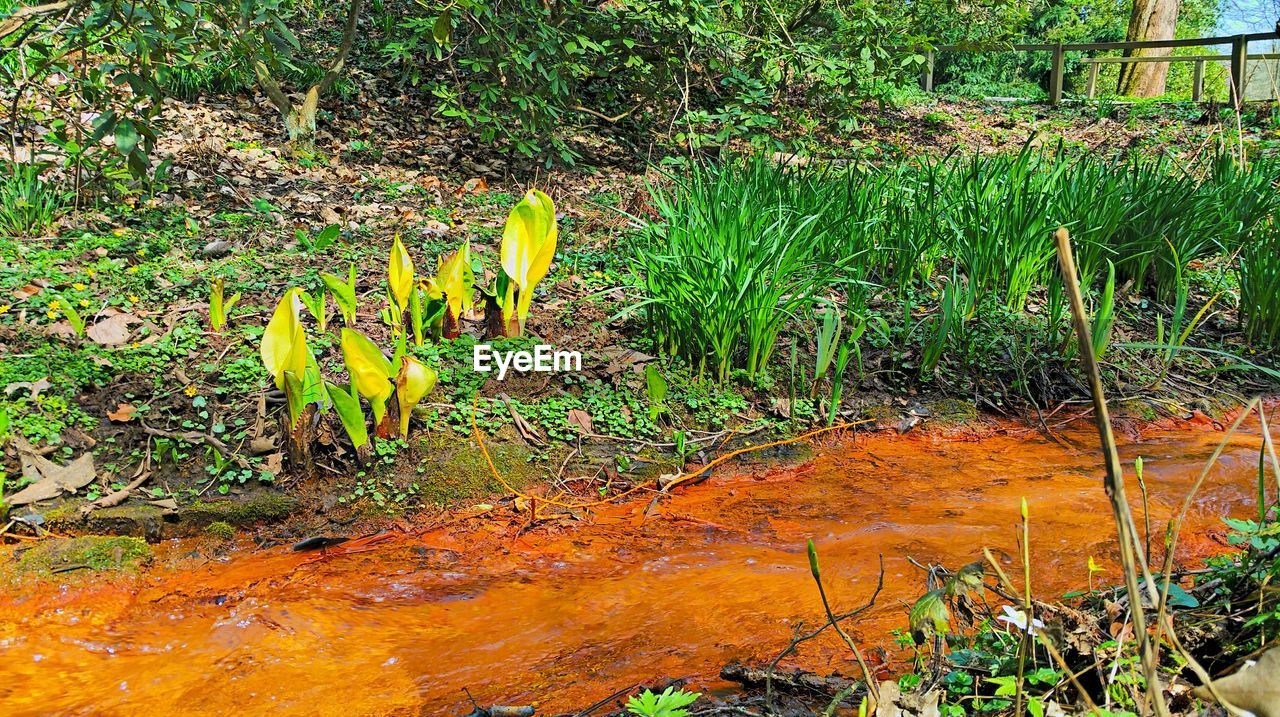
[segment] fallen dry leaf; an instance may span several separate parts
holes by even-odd
[[[41,287],[33,283],[31,284],[27,284],[15,291],[13,295],[16,300],[23,300],[42,292],[42,287]]]
[[[127,403],[119,403],[115,411],[108,412],[107,415],[110,421],[120,423],[128,422],[135,418],[136,407]]]
[[[90,483],[96,476],[92,453],[87,452],[65,466],[60,466],[39,455],[29,443],[19,438],[15,438],[14,442],[21,460],[23,477],[32,483],[20,491],[6,497],[6,502],[11,505],[24,505],[57,497],[63,493],[72,493]]]
[[[488,192],[489,189],[487,181],[484,177],[477,177],[466,180],[455,193],[455,196],[462,196],[470,194],[482,194]]]
[[[105,346],[117,346],[127,343],[132,333],[130,326],[143,322],[138,317],[126,312],[117,312],[90,326],[86,330],[86,335],[97,344]]]
[[[263,465],[263,469],[275,476],[279,476],[283,471],[283,453],[278,452],[266,456]]]
[[[1252,713],[1258,717],[1280,717],[1280,647],[1273,647],[1263,654],[1256,663],[1233,674],[1213,681],[1214,690],[1235,707]],[[1202,699],[1209,700],[1213,698],[1207,688],[1203,686],[1194,689],[1194,694]]]
[[[589,434],[594,433],[592,418],[588,413],[580,409],[571,409],[567,415],[567,421],[570,426],[576,426],[582,433]]]
[[[5,389],[5,395],[12,398],[14,393],[20,390],[28,390],[30,399],[35,399],[44,391],[52,387],[51,382],[46,377],[30,382],[14,382],[7,385]]]

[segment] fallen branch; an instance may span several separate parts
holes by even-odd
[[[193,444],[203,444],[215,450],[226,458],[233,461],[241,468],[252,470],[251,464],[220,439],[214,436],[194,431],[179,432],[153,428],[142,422],[141,426],[144,432],[151,436],[177,440]]]
[[[153,474],[149,471],[143,471],[136,478],[123,488],[105,495],[80,508],[81,518],[87,518],[94,510],[113,507],[125,502],[135,490],[143,485]]]
[[[829,627],[835,627],[839,630],[838,623],[868,610],[873,606],[884,586],[884,572],[883,555],[881,555],[877,585],[867,602],[863,606],[839,615],[832,615],[828,608],[826,622],[815,630],[806,634],[801,631],[805,628],[802,622],[797,624],[790,643],[771,662],[765,675],[766,701],[766,708],[773,711],[773,691],[771,675],[776,674],[779,662],[795,651],[799,645],[820,635]],[[873,689],[872,681],[869,673],[864,672],[869,691]],[[822,583],[818,580],[819,588]]]

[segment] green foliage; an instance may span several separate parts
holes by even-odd
[[[823,187],[812,177],[786,174],[765,158],[713,168],[697,168],[671,188],[653,187],[654,205],[666,224],[652,224],[637,236],[634,246],[645,298],[630,308],[643,313],[656,347],[688,359],[701,371],[711,367],[720,380],[726,380],[739,350],[745,348],[747,377],[753,378],[768,362],[784,323],[799,311],[809,309],[818,295],[832,280],[837,268],[822,253],[835,243],[836,213],[824,211]]]
[[[1280,349],[1280,221],[1273,219],[1258,226],[1256,231],[1242,242],[1238,267],[1240,291],[1240,311],[1250,340],[1259,346]]]
[[[158,80],[165,95],[193,102],[201,97],[240,92],[250,88],[254,82],[253,74],[232,58],[221,54],[211,55],[199,53],[158,69]]]
[[[68,202],[67,195],[41,176],[43,169],[40,165],[0,161],[0,235],[15,237],[32,237],[39,236],[50,228]]]
[[[1029,147],[1014,155],[975,155],[845,170],[785,167],[760,157],[696,167],[653,193],[659,221],[644,226],[633,239],[642,296],[630,308],[644,319],[653,346],[723,380],[741,367],[748,381],[759,382],[787,323],[816,321],[812,397],[835,352],[833,315],[807,318],[832,301],[843,301],[848,322],[858,330],[849,356],[860,357],[859,340],[895,350],[900,369],[929,378],[944,372],[950,357],[985,374],[1014,370],[1018,393],[1028,393],[1028,367],[1071,356],[1065,298],[1057,273],[1052,232],[1058,225],[1069,228],[1094,317],[1093,351],[1105,353],[1120,306],[1122,278],[1135,293],[1149,292],[1169,306],[1167,325],[1159,311],[1156,344],[1166,344],[1165,365],[1209,317],[1218,296],[1198,306],[1191,305],[1193,264],[1240,251],[1241,296],[1255,341],[1264,346],[1279,312],[1274,306],[1275,228],[1259,221],[1280,206],[1276,162],[1267,158],[1239,166],[1224,154],[1211,154],[1182,166],[1160,157],[1118,165],[1108,157]],[[1045,289],[1045,311],[1025,312],[1030,298]],[[939,263],[952,267],[949,281],[932,279]]]
[[[626,705],[627,712],[636,717],[686,717],[688,711],[683,708],[691,704],[699,698],[701,694],[678,690],[674,687],[668,687],[661,694],[656,694],[647,689],[629,699]]]
[[[910,9],[898,4],[869,0],[848,5],[812,3],[805,0],[772,0],[752,6],[721,5],[679,0],[650,0],[603,4],[579,0],[549,4],[528,0],[425,2],[413,16],[387,16],[389,36],[379,48],[387,63],[399,67],[406,84],[424,87],[437,98],[444,116],[478,132],[481,142],[502,142],[518,154],[572,162],[579,158],[562,128],[586,121],[669,131],[674,142],[696,148],[743,139],[759,145],[775,144],[769,133],[784,128],[778,105],[793,102],[834,115],[867,98],[885,100],[898,84],[918,71],[924,58],[913,49],[924,39],[908,32]],[[644,108],[667,101],[677,86],[686,98],[672,119]]]
[[[49,98],[46,102],[14,102],[18,116],[9,118],[19,130],[11,138],[15,147],[28,150],[31,156],[53,156],[64,165],[107,187],[125,188],[131,180],[163,177],[164,165],[152,165],[151,156],[157,137],[151,123],[163,108],[157,68],[169,66],[176,54],[198,43],[200,14],[195,4],[173,0],[97,0],[65,7],[53,3],[23,15],[0,39],[0,86],[7,87],[6,96],[24,97],[40,92]]]
[[[935,85],[938,91],[973,97],[1019,97],[1035,100],[1044,99],[1051,62],[1051,52],[1000,51],[1012,44],[1123,42],[1133,3],[1118,3],[1105,0],[1029,0],[1021,2],[942,5],[934,15],[922,15],[921,31],[928,33],[938,44],[954,44],[984,51],[939,53],[935,67]],[[1179,7],[1177,38],[1215,35],[1220,4],[1214,0],[1184,0]],[[1086,53],[1068,52],[1065,59],[1068,90],[1083,93]],[[1170,66],[1169,89],[1182,98],[1190,97],[1191,63],[1174,63]],[[1098,88],[1115,88],[1118,67],[1103,65],[1098,82]],[[1193,55],[1201,48],[1185,48]]]

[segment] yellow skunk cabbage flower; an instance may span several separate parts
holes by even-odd
[[[390,396],[393,388],[390,382],[391,374],[391,365],[374,343],[360,332],[344,327],[341,332],[340,344],[342,353],[353,387],[358,394],[368,399],[373,410],[375,426],[380,422],[385,412],[386,402]]]
[[[308,352],[304,331],[299,320],[299,313],[302,301],[298,297],[299,288],[292,288],[284,295],[278,304],[264,332],[260,347],[260,354],[264,365],[273,378],[277,388],[285,389],[285,372],[291,372],[301,379],[306,369]]]
[[[458,334],[462,315],[473,308],[473,295],[474,273],[471,266],[469,242],[464,242],[461,248],[447,256],[440,256],[437,274],[434,284],[437,292],[443,294],[447,308],[444,324],[444,334],[446,338],[455,338]]]
[[[392,298],[397,309],[402,312],[407,308],[410,293],[414,283],[414,269],[412,261],[398,235],[394,239],[389,259],[388,270],[389,286]]]
[[[432,368],[409,356],[404,356],[402,360],[402,365],[396,377],[396,394],[399,406],[400,435],[402,439],[407,438],[410,417],[415,406],[430,392],[437,382],[437,374]]]
[[[505,227],[500,251],[502,269],[510,279],[502,307],[505,325],[514,311],[522,334],[529,312],[534,288],[547,274],[556,249],[557,229],[554,204],[550,197],[538,190],[532,188],[511,211]],[[519,287],[518,304],[514,294]]]

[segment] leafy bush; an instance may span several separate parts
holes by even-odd
[[[738,6],[701,3],[690,0],[633,0],[604,3],[576,0],[548,4],[533,0],[465,1],[424,3],[420,9],[396,19],[380,52],[389,63],[401,66],[406,83],[425,87],[441,101],[441,114],[478,131],[482,142],[503,142],[520,154],[574,161],[577,157],[561,129],[584,121],[656,129],[687,146],[719,145],[740,138],[759,144],[772,143],[770,132],[781,127],[780,105],[800,105],[834,115],[867,98],[884,100],[903,80],[917,73],[925,57],[912,49],[924,39],[901,32],[902,6],[868,1],[850,7],[789,0],[768,8],[769,18]]]

